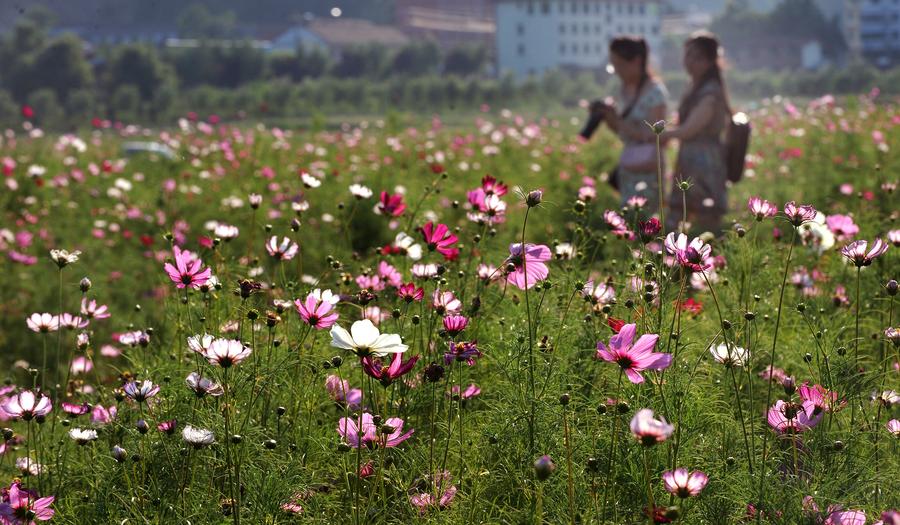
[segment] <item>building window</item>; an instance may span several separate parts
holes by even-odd
[[[599,35],[602,31],[601,25],[600,24],[596,24],[595,27],[595,33]]]
[[[632,15],[634,11],[633,8],[634,7],[633,4],[628,4],[627,11],[629,15]]]
[[[583,11],[585,14],[589,13],[589,6],[588,2],[584,2],[583,5]]]
[[[598,43],[595,45],[595,49],[598,54],[602,53],[603,48],[602,44]]]
[[[639,4],[638,8],[639,14],[644,15],[645,13],[645,5],[643,4]]]
[[[659,33],[659,27],[657,26],[652,26],[651,31],[651,33],[655,35]]]
[[[588,23],[585,23],[583,27],[583,30],[584,34],[589,34],[590,30],[589,25]]]
[[[577,14],[577,2],[573,1],[571,3],[571,10],[572,14]]]
[[[613,24],[612,23],[612,15],[607,15],[606,18],[606,23],[609,25]]]
[[[560,53],[561,55],[565,55],[566,51],[566,47],[565,43],[561,43],[560,46]]]
[[[577,24],[573,23],[571,28],[572,32],[572,34],[576,34],[578,33],[578,29]]]
[[[525,29],[524,24],[520,23],[518,23],[517,26],[517,34],[520,36],[524,35],[525,31]]]
[[[561,23],[559,26],[559,33],[561,34],[565,34],[565,24]]]
[[[549,14],[550,12],[550,6],[548,1],[544,0],[541,4],[541,10],[542,14]]]
[[[517,47],[517,52],[519,56],[524,56],[525,54],[525,48],[524,44],[519,43]]]
[[[583,50],[585,54],[589,54],[590,51],[589,44],[585,43],[583,46]]]
[[[573,44],[572,47],[572,53],[573,55],[577,55],[578,53],[578,48],[577,44]]]
[[[534,5],[532,1],[529,1],[527,5],[527,12],[529,15],[533,15],[534,13]]]

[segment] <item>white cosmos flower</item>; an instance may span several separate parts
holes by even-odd
[[[411,260],[416,261],[422,258],[422,248],[420,244],[416,243],[415,239],[404,232],[399,232],[395,238],[395,245],[405,251],[406,254]]]
[[[340,300],[340,296],[334,293],[329,289],[322,290],[316,287],[311,293],[312,296],[316,298],[317,302],[322,303],[329,303],[335,306]]]
[[[373,191],[369,188],[360,184],[353,184],[349,186],[350,193],[355,197],[359,199],[367,199],[373,196]]]
[[[194,427],[190,425],[186,425],[182,431],[182,436],[185,442],[196,448],[201,448],[210,445],[216,440],[213,432],[209,430]]]
[[[86,444],[98,438],[98,434],[96,430],[76,428],[72,428],[68,433],[69,437],[79,444],[82,445]]]
[[[331,346],[352,351],[360,357],[372,356],[379,357],[384,357],[390,354],[404,353],[408,348],[397,334],[382,334],[369,319],[354,322],[349,332],[337,324],[332,327],[330,333],[332,337]]]
[[[710,346],[709,350],[716,361],[726,366],[746,366],[749,358],[749,353],[746,349],[736,346],[732,346],[729,353],[728,345],[722,343],[714,346]]]

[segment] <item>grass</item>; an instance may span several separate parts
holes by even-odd
[[[782,216],[757,222],[746,212],[747,197],[759,195],[780,207],[788,200],[811,204],[825,215],[850,214],[860,231],[851,238],[873,240],[897,229],[896,194],[882,184],[897,182],[898,108],[859,97],[832,107],[807,106],[794,115],[772,104],[755,111],[751,172],[730,191],[731,212],[725,235],[711,241],[713,255],[723,257],[710,278],[716,299],[703,279],[689,277],[661,263],[653,248],[617,237],[604,223],[602,213],[619,205],[599,176],[613,164],[617,147],[606,133],[585,146],[572,139],[579,128],[567,119],[534,121],[492,116],[432,129],[430,125],[309,132],[240,127],[146,131],[148,139],[169,141],[178,160],[120,156],[124,134],[109,129],[80,134],[84,151],[60,135],[30,138],[20,130],[0,143],[0,158],[10,167],[1,201],[4,251],[35,257],[22,263],[5,257],[0,282],[0,360],[7,365],[8,396],[38,387],[55,405],[43,421],[6,421],[14,434],[0,458],[1,477],[55,498],[53,523],[540,523],[647,523],[648,486],[657,506],[678,508],[682,524],[741,523],[752,504],[766,513],[760,522],[803,523],[803,496],[812,495],[824,514],[831,503],[865,511],[870,523],[899,504],[897,440],[885,428],[898,406],[870,401],[871,392],[898,389],[897,350],[883,335],[899,316],[884,284],[898,274],[896,245],[861,271],[858,303],[855,270],[838,251],[850,238],[825,247],[799,237],[791,247],[792,227]],[[337,324],[344,327],[379,308],[381,332],[397,334],[419,360],[410,373],[386,387],[365,375],[353,353],[330,346],[329,332],[304,325],[292,304],[282,309],[273,301],[303,299],[315,286],[342,294]],[[777,329],[774,364],[801,383],[825,385],[849,403],[794,441],[775,434],[765,421],[768,382],[759,375],[768,365]],[[413,435],[394,448],[348,448],[337,431],[341,417],[359,417],[324,388],[330,374],[361,390],[367,413],[401,418]],[[672,367],[646,372],[643,385],[623,379],[616,365],[595,358],[596,344],[613,336],[609,318],[637,324],[637,334],[660,334],[655,351],[674,354]],[[549,260],[549,278],[526,292],[499,280],[486,284],[475,276],[479,262],[505,269],[509,245],[523,238],[528,243],[573,246],[574,258]],[[459,257],[451,262],[425,248],[423,261],[442,265],[438,278],[414,280],[409,257],[379,253],[402,230],[424,244],[417,229],[429,220],[446,224],[458,235]],[[434,290],[453,290],[470,322],[455,341],[476,341],[482,356],[472,364],[443,361],[451,337],[442,331],[442,316],[428,305]],[[88,346],[76,346],[77,329],[39,335],[24,325],[32,312],[78,312],[82,296],[109,306],[111,318],[90,320]],[[467,195],[487,173],[508,184],[506,222],[489,226],[467,220]],[[196,253],[222,284],[207,291],[176,288],[163,269],[174,244]],[[407,304],[388,286],[368,306],[360,303],[358,277],[375,275],[383,259],[425,292],[426,301]],[[241,340],[253,353],[229,369],[211,364],[188,348],[187,337],[206,333]],[[632,436],[627,423],[643,407],[675,425],[675,432],[661,444],[645,449]],[[710,480],[699,496],[680,501],[664,491],[661,474],[675,467],[704,471]],[[447,469],[457,490],[447,508],[418,511],[409,496],[428,493],[435,503],[449,486],[427,475]],[[707,348],[722,342],[750,349],[750,366],[728,369],[713,360]],[[117,408],[116,418],[106,423],[61,412],[62,401]],[[406,212],[393,220],[372,211],[380,191],[396,192],[403,185]],[[228,388],[226,396],[198,398],[184,383],[194,370]],[[299,243],[299,256],[281,263],[268,255],[264,244],[273,234]],[[591,305],[578,291],[588,279],[613,286],[616,300]],[[121,387],[134,379],[152,381],[161,391],[147,403],[127,399]],[[240,235],[204,248],[208,220],[235,225]],[[194,449],[180,437],[185,425],[214,431],[215,445]],[[49,249],[81,250],[79,260],[59,270],[48,257]],[[99,438],[81,447],[66,435],[70,428],[96,428]],[[528,212],[515,190],[543,189],[543,202]],[[45,466],[45,473],[24,477],[14,462],[27,456]],[[534,462],[546,453],[557,466],[544,482],[535,477]],[[139,329],[150,335],[148,345],[126,345],[116,335]],[[67,363],[76,355],[91,359],[93,370],[67,374]],[[585,176],[597,184],[597,199],[576,203]],[[446,392],[475,383],[482,393],[465,401]],[[374,190],[376,196],[358,201],[347,190],[355,182]],[[799,398],[774,383],[769,404]],[[658,281],[655,296],[632,286],[633,278]],[[674,309],[678,297],[700,303],[699,312]],[[261,288],[241,298],[239,280],[257,281]],[[321,187],[304,188],[300,171],[319,177]],[[158,422],[177,420],[172,436],[156,430]],[[355,472],[371,460],[374,474],[358,481]],[[303,509],[299,516],[281,508],[291,500]],[[248,206],[251,193],[263,196],[259,210]],[[119,462],[110,451],[116,444],[127,450]],[[104,356],[106,344],[120,349],[119,357]],[[302,200],[310,209],[296,213],[290,204]],[[872,132],[884,133],[880,149]]]

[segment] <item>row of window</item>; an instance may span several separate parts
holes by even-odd
[[[630,24],[626,26],[620,24],[616,26],[616,33],[621,34],[627,30],[627,34],[646,34],[646,27],[642,24],[636,26]],[[579,34],[579,24],[573,23],[569,26],[563,23],[560,23],[558,31],[560,35],[567,34],[567,27],[569,27],[568,31],[573,35]],[[581,27],[581,34],[586,35],[590,35],[591,31],[591,25],[585,22]],[[522,23],[518,23],[516,29],[517,35],[521,36],[525,36],[525,25]],[[599,35],[603,33],[603,26],[598,23],[593,25],[593,33]],[[659,32],[659,26],[650,26],[649,33],[656,36]],[[611,18],[607,18],[607,23],[611,25]]]
[[[608,13],[612,11],[614,6],[616,14],[634,14],[643,15],[646,11],[646,7],[644,3],[625,2],[623,6],[623,2],[611,2],[585,1],[581,2],[575,1],[568,2],[564,0],[557,2],[552,2],[548,0],[538,1],[518,2],[518,9],[526,8],[528,15],[534,14],[539,9],[541,14],[549,14],[551,11],[551,3],[557,3],[557,12],[564,13],[578,14],[601,13],[601,5],[605,5],[605,11]]]

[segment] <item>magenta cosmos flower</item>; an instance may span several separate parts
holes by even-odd
[[[451,337],[455,337],[464,331],[468,325],[469,321],[467,317],[460,315],[449,315],[444,317],[442,322],[445,330]]]
[[[448,260],[455,258],[459,251],[453,246],[458,241],[458,237],[454,234],[450,232],[449,228],[443,224],[435,224],[428,222],[420,229],[423,235],[425,241],[430,251],[437,251],[443,255]]]
[[[521,243],[514,243],[509,246],[510,255],[505,264],[513,264],[513,270],[507,274],[507,282],[523,290],[533,287],[538,282],[546,279],[549,273],[549,269],[544,263],[552,258],[552,254],[548,246],[542,245],[525,244],[524,255]]]
[[[355,417],[344,417],[339,420],[337,431],[348,444],[355,449],[364,446],[370,449],[383,447],[388,448],[395,447],[410,437],[414,433],[413,428],[403,434],[404,421],[399,418],[389,418],[378,428],[374,423],[372,415],[364,412],[361,417],[361,422]]]
[[[339,316],[338,312],[334,310],[335,301],[329,300],[324,300],[321,293],[317,294],[314,292],[308,294],[305,300],[298,299],[294,301],[295,306],[301,319],[311,326],[319,330],[327,329],[333,326]],[[339,298],[338,297],[329,295],[329,297]]]
[[[634,437],[645,446],[650,446],[664,441],[671,435],[674,430],[674,426],[667,423],[664,418],[656,419],[654,417],[653,411],[649,409],[641,409],[635,415],[630,423],[630,429]]]
[[[424,515],[430,510],[442,510],[448,507],[452,503],[457,491],[457,487],[451,483],[451,474],[447,471],[443,471],[442,473],[431,476],[426,476],[417,485],[416,492],[409,495],[410,504],[418,509],[420,515]],[[440,493],[440,497],[435,496]]]
[[[823,416],[822,412],[809,411],[803,406],[779,400],[768,410],[767,417],[768,424],[779,434],[798,434],[810,429],[819,423]]]
[[[632,383],[637,384],[643,383],[644,379],[640,372],[647,369],[660,370],[669,367],[672,361],[672,355],[664,353],[654,353],[653,351],[659,338],[658,334],[644,334],[632,345],[636,331],[636,324],[625,324],[617,334],[610,338],[609,347],[605,346],[602,341],[597,343],[596,357],[619,365]]]
[[[664,243],[667,252],[675,257],[677,263],[687,270],[695,272],[702,272],[712,267],[713,263],[711,256],[711,246],[707,244],[697,237],[688,242],[686,234],[680,233],[676,236],[674,232],[670,232],[667,236]]]
[[[10,486],[4,499],[0,506],[0,516],[3,522],[13,525],[29,525],[34,524],[35,520],[42,521],[49,521],[55,513],[51,506],[55,498],[51,496],[40,498],[33,492],[22,488],[19,484],[14,482]]]
[[[8,397],[0,408],[11,418],[29,421],[34,418],[46,416],[52,410],[52,404],[50,399],[42,394],[26,390],[16,395]]]
[[[883,241],[879,238],[874,241],[871,249],[867,251],[868,245],[868,241],[864,240],[858,240],[851,243],[841,249],[841,254],[853,262],[858,267],[869,266],[873,260],[882,255],[888,250],[888,244]]]
[[[397,353],[392,356],[389,366],[384,364],[387,358],[374,358],[370,356],[362,358],[361,361],[365,373],[377,380],[385,387],[390,386],[395,380],[411,371],[420,357],[417,355],[404,362],[400,353]]]
[[[202,267],[202,262],[191,253],[183,250],[175,244],[173,250],[175,261],[175,266],[169,263],[165,263],[164,268],[171,280],[175,283],[177,288],[182,289],[187,287],[198,288],[207,282],[211,276],[211,269]]]
[[[399,193],[392,195],[385,191],[380,192],[379,202],[375,208],[376,213],[396,217],[402,215],[406,208],[406,205],[403,201],[403,195]]]
[[[689,473],[687,469],[683,468],[679,468],[673,471],[667,471],[663,473],[662,477],[666,491],[680,498],[684,498],[697,496],[701,492],[708,482],[708,476],[704,473],[700,471],[694,471]]]
[[[777,207],[768,201],[755,196],[748,199],[748,207],[751,214],[755,217],[757,221],[761,221],[765,218],[774,216],[777,212]]]

